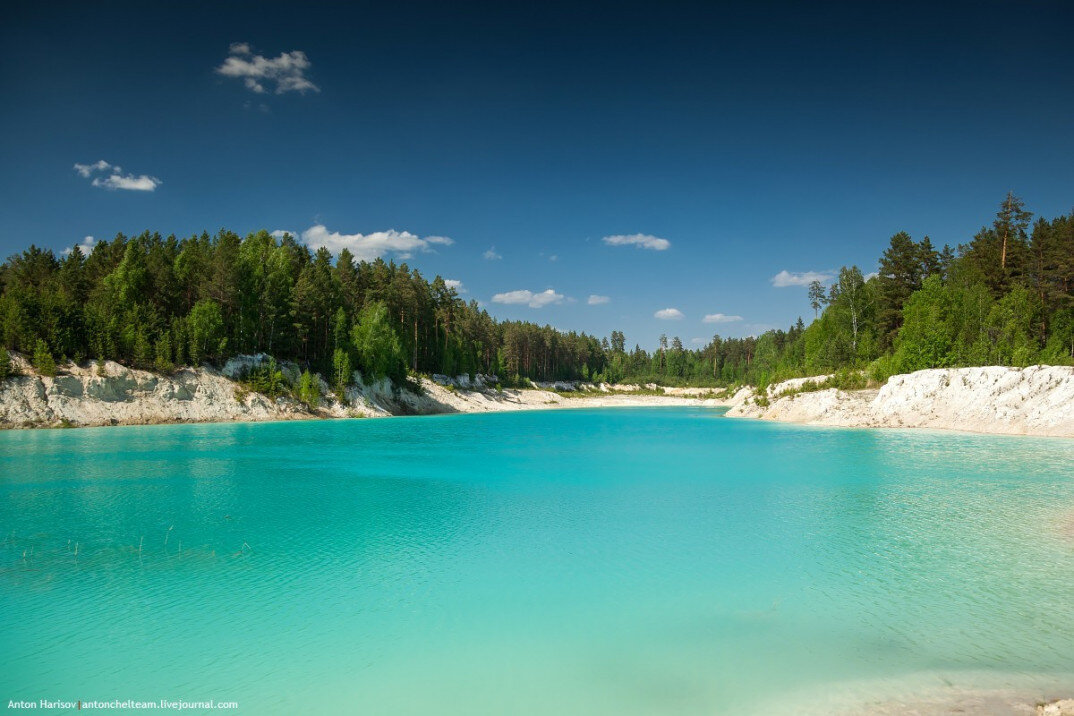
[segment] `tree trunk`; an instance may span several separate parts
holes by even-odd
[[[854,353],[856,359],[857,356],[857,346],[858,324],[856,308],[852,302],[851,306],[852,322],[852,331],[853,337],[852,342],[852,346]]]

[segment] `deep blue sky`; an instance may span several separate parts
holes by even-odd
[[[1074,208],[1074,2],[1023,0],[1015,2],[932,3],[548,4],[379,3],[340,9],[296,3],[101,3],[7,3],[0,12],[0,253],[7,255],[32,243],[60,250],[84,239],[153,230],[182,236],[208,229],[304,231],[318,224],[347,236],[393,230],[452,238],[408,259],[424,273],[457,280],[496,316],[524,318],[604,335],[616,327],[646,347],[663,331],[690,340],[758,332],[810,314],[804,288],[772,285],[778,272],[826,272],[854,262],[870,272],[892,233],[902,230],[955,246],[989,221],[1008,188],[1022,196],[1034,212],[1051,217]],[[250,43],[251,57],[302,51],[311,65],[300,76],[320,91],[275,93],[271,77],[258,95],[239,78],[218,74],[233,43]],[[155,191],[109,190],[72,168],[102,160],[123,167],[118,176],[159,178]],[[495,294],[551,289],[563,299],[537,308],[493,302]],[[667,250],[607,245],[602,237],[637,233],[667,239]],[[743,320],[707,325],[702,316],[720,313]],[[678,308],[683,319],[661,321],[655,311]],[[608,303],[588,306],[589,295],[607,296]],[[493,245],[500,260],[482,258]]]

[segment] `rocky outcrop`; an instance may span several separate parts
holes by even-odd
[[[891,377],[879,390],[843,391],[835,388],[801,393],[802,379],[770,386],[767,391],[767,405],[755,395],[747,397],[728,411],[729,417],[748,417],[813,424],[858,427],[911,427],[960,430],[986,433],[1074,437],[1074,368],[1061,366],[1032,366],[1027,368],[987,367],[925,370]]]
[[[100,365],[66,366],[63,374],[53,377],[23,375],[9,378],[0,383],[0,427],[25,427],[71,425],[149,424],[167,422],[202,422],[307,418],[312,416],[300,403],[290,399],[272,400],[262,395],[243,390],[234,382],[211,369],[184,369],[167,376],[131,369],[111,361]]]

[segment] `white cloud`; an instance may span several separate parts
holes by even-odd
[[[85,236],[81,243],[77,244],[84,255],[88,255],[92,250],[97,240],[92,236]],[[73,247],[69,247],[62,250],[62,255],[66,256],[72,253]]]
[[[148,191],[154,191],[162,182],[158,178],[143,174],[144,175],[123,174],[121,167],[111,164],[104,160],[100,160],[92,164],[74,164],[74,170],[84,178],[88,178],[92,175],[97,174],[91,181],[92,186],[113,190]]]
[[[461,280],[449,279],[445,279],[444,283],[447,287],[455,290],[457,294],[464,294],[468,292]]]
[[[534,293],[528,290],[518,290],[495,294],[492,298],[492,302],[511,305],[527,305],[531,308],[540,308],[547,305],[562,303],[564,296],[551,289],[538,293]]]
[[[483,253],[483,258],[486,260],[498,260],[502,259],[502,255],[496,252],[495,246],[493,246]]]
[[[266,85],[274,85],[274,94],[282,94],[293,91],[303,94],[307,91],[320,92],[319,88],[306,77],[306,71],[310,69],[311,63],[305,53],[297,50],[281,54],[274,58],[269,58],[253,53],[249,43],[233,43],[229,49],[229,55],[222,65],[215,70],[218,74],[243,80],[245,86],[254,93],[261,94],[268,92]]]
[[[879,272],[872,272],[867,274],[863,277],[865,281],[868,281],[879,276]]]
[[[105,188],[110,190],[153,191],[162,183],[158,178],[145,175],[134,176],[129,174],[127,175],[113,174],[107,177],[97,177],[92,182],[93,186]]]
[[[632,235],[616,235],[606,236],[602,239],[605,244],[614,246],[631,245],[642,248],[659,251],[667,250],[672,244],[666,239],[644,234],[634,234]]]
[[[693,344],[704,344],[706,341],[706,339],[699,337],[695,337],[690,339],[690,343]]]
[[[661,320],[681,320],[684,318],[684,314],[677,308],[667,308],[656,311],[654,317]]]
[[[601,295],[594,295],[596,294],[588,296],[587,305],[597,305],[606,304],[610,303],[610,297]]]
[[[454,242],[446,237],[437,236],[421,237],[406,231],[386,230],[365,235],[358,233],[349,235],[330,231],[323,225],[317,224],[302,232],[300,236],[301,241],[314,250],[323,247],[336,254],[347,247],[357,260],[370,261],[391,253],[402,259],[410,258],[414,252],[429,252],[432,245],[450,245]]]
[[[74,164],[74,168],[83,178],[87,178],[93,173],[99,171],[103,172],[113,168],[112,165],[104,160],[99,160],[98,162],[91,164]],[[120,167],[114,167],[115,171],[120,171]]]
[[[833,274],[829,272],[805,271],[807,272],[790,272],[783,270],[770,279],[773,286],[778,287],[807,286],[814,281],[826,282],[833,278]]]
[[[741,316],[735,315],[728,315],[720,313],[713,314],[708,314],[704,316],[703,321],[705,323],[724,323],[735,322],[743,320]]]

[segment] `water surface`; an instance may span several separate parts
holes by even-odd
[[[1074,441],[914,432],[826,429],[727,419],[701,408],[553,411],[376,420],[21,431],[0,433],[0,698],[236,700],[246,713],[751,713],[794,698],[798,709],[824,712],[861,699],[882,701],[934,689],[1005,688],[1043,695],[1074,692]]]

